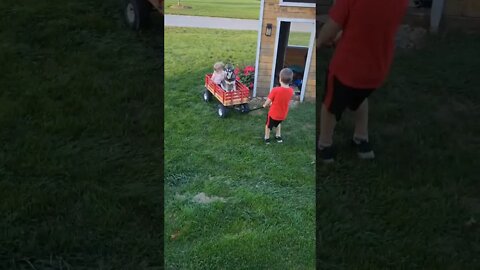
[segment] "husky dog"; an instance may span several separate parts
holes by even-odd
[[[236,76],[235,74],[233,65],[229,64],[228,63],[225,67],[225,78],[223,82],[222,83],[222,87],[225,91],[229,92],[230,91],[235,91],[236,89]]]

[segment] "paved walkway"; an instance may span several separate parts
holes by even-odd
[[[213,17],[195,16],[173,15],[164,15],[165,21],[165,26],[182,27],[210,28],[213,29],[240,30],[250,30],[257,31],[259,26],[258,20],[241,19],[223,18]],[[305,32],[309,32],[311,26],[303,23],[294,23],[292,26],[292,31]]]

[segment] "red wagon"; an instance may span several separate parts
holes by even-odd
[[[250,92],[248,87],[247,87],[238,80],[236,80],[236,91],[226,91],[221,87],[213,82],[211,78],[212,74],[205,74],[205,90],[203,96],[204,102],[209,102],[214,95],[220,103],[217,111],[218,115],[222,118],[226,117],[230,109],[239,109],[243,113],[249,113],[249,108],[248,103],[250,99]]]

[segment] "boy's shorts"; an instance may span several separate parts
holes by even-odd
[[[353,111],[356,111],[363,102],[375,89],[367,89],[350,87],[343,84],[335,77],[333,77],[333,87],[329,88],[329,74],[328,69],[326,73],[327,75],[325,81],[325,90],[323,98],[323,102],[326,106],[329,111],[336,116],[337,122],[340,121],[342,114],[346,108],[348,108]]]
[[[276,120],[267,115],[266,127],[267,126],[271,131],[273,127],[278,127],[279,124],[282,123],[282,120]]]

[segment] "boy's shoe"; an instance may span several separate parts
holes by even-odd
[[[265,144],[268,145],[270,144],[270,138],[266,139],[264,139]]]
[[[275,136],[275,138],[277,142],[278,143],[282,143],[283,141],[281,136]]]
[[[375,157],[374,152],[369,142],[365,140],[352,139],[351,142],[352,146],[354,146],[357,150],[357,154],[360,159],[374,159]]]
[[[328,147],[321,148],[323,149],[318,148],[318,151],[320,155],[320,160],[321,158],[322,162],[327,164],[329,163],[333,163],[335,154],[334,149],[332,146],[328,146]]]

